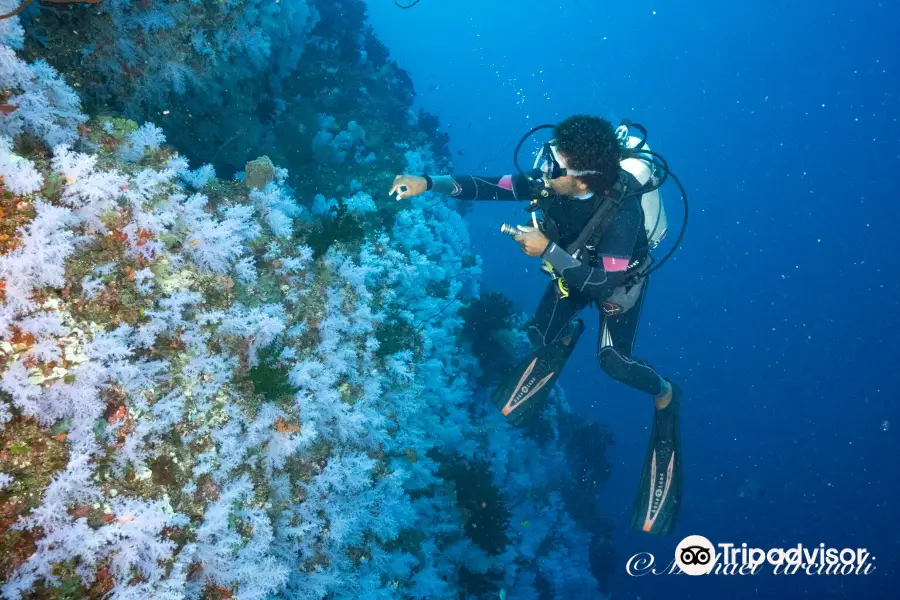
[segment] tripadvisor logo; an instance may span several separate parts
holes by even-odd
[[[692,535],[683,539],[675,549],[673,560],[667,564],[658,564],[653,553],[643,552],[633,555],[626,564],[626,571],[630,576],[659,575],[755,575],[762,569],[770,569],[773,575],[867,575],[875,571],[874,558],[865,548],[842,548],[826,547],[824,543],[813,546],[796,545],[791,547],[765,549],[749,546],[745,543],[738,544],[722,542],[714,544],[708,538],[698,535]]]
[[[715,547],[706,537],[698,535],[691,535],[682,540],[675,549],[675,562],[683,572],[689,575],[704,575],[709,574],[716,562]]]

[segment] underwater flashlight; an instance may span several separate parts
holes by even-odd
[[[503,234],[513,237],[521,233],[516,226],[508,225],[510,224],[503,223],[500,229]]]

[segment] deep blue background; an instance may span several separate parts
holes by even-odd
[[[426,0],[403,12],[389,0],[369,0],[371,22],[400,65],[412,73],[421,106],[438,115],[451,136],[458,172],[511,173],[511,150],[527,128],[580,112],[638,121],[649,127],[651,147],[664,153],[690,193],[690,222],[683,247],[653,279],[635,351],[683,386],[684,504],[676,534],[660,540],[627,529],[651,418],[651,400],[606,378],[595,359],[596,318],[561,379],[573,408],[610,425],[618,442],[611,452],[615,470],[606,495],[618,552],[613,594],[617,598],[666,598],[836,597],[897,598],[900,514],[898,465],[900,324],[896,236],[900,221],[897,178],[900,156],[898,33],[900,3],[871,1],[645,2]],[[868,577],[628,577],[623,570],[628,555],[649,550],[668,563],[678,540],[695,532],[716,541],[746,542],[757,547],[812,545],[867,547],[876,557],[876,571]],[[485,258],[485,286],[503,291],[532,312],[546,283],[537,265],[498,231],[500,223],[523,219],[519,204],[480,204],[469,218],[476,251]],[[682,215],[674,185],[666,188],[672,242]]]

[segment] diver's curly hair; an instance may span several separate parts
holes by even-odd
[[[603,118],[585,115],[574,115],[555,126],[553,131],[557,144],[557,149],[567,157],[567,167],[577,170],[596,170],[602,173],[578,176],[592,191],[601,192],[608,190],[618,181],[620,150],[614,126]]]

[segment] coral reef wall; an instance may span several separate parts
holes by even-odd
[[[108,0],[98,4],[32,6],[0,23],[0,240],[0,577],[4,598],[429,598],[597,598],[609,549],[606,521],[584,502],[595,499],[608,467],[602,457],[584,460],[584,448],[600,456],[609,438],[597,433],[593,445],[571,443],[584,433],[559,390],[536,431],[510,429],[484,398],[484,371],[464,330],[464,311],[480,300],[480,258],[473,255],[459,205],[433,195],[398,204],[382,197],[386,182],[399,170],[444,170],[450,166],[434,117],[411,111],[412,85],[365,26],[362,2]],[[500,318],[509,354],[522,351],[518,320]],[[0,0],[5,13],[17,4]]]
[[[437,119],[411,111],[414,86],[365,24],[365,6],[360,0],[187,0],[175,3],[162,0],[105,0],[100,4],[31,9],[25,12],[26,32],[17,39],[27,59],[45,59],[69,81],[77,84],[87,111],[125,117],[140,123],[150,120],[162,128],[170,142],[192,161],[212,164],[221,172],[239,172],[248,158],[266,154],[277,164],[290,166],[293,187],[310,189],[322,180],[309,171],[355,166],[362,179],[374,180],[404,166],[404,151],[431,143],[437,162],[447,158],[446,135],[436,133]]]

